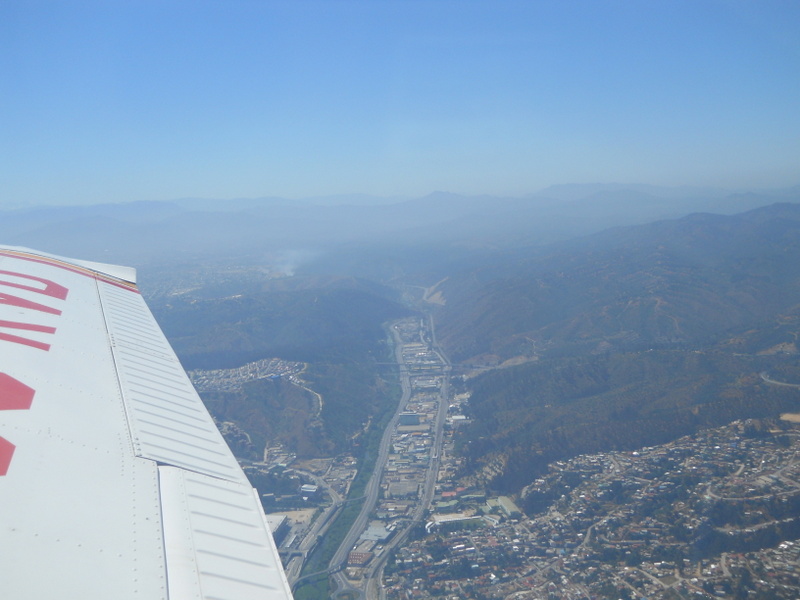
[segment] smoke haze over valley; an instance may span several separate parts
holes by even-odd
[[[136,268],[140,291],[269,512],[290,516],[275,535],[296,600],[593,600],[602,598],[795,600],[800,592],[800,3],[673,0],[669,2],[330,0],[197,2],[63,3],[11,0],[0,9],[0,235],[3,245]]]
[[[800,287],[800,197],[796,188],[734,194],[710,190],[625,185],[558,186],[524,198],[466,197],[439,192],[417,200],[379,202],[361,196],[296,203],[279,199],[243,200],[235,203],[184,201],[5,211],[0,232],[7,242],[57,253],[139,266],[141,287],[187,368],[229,368],[272,356],[329,365],[341,377],[349,370],[340,365],[381,361],[381,324],[411,314],[430,314],[435,319],[440,344],[472,385],[473,376],[502,367],[501,379],[491,385],[491,373],[475,380],[480,389],[502,389],[509,377],[521,380],[534,376],[527,372],[589,369],[598,403],[583,411],[592,414],[594,423],[620,411],[625,400],[611,400],[618,387],[631,397],[646,404],[644,388],[638,395],[630,396],[634,382],[602,374],[609,357],[634,372],[655,359],[648,353],[655,348],[674,357],[664,361],[685,374],[693,372],[683,362],[693,352],[736,353],[735,371],[729,377],[743,375],[736,369],[760,370],[771,360],[778,366],[784,354],[742,364],[741,352],[755,355],[785,343],[793,347],[792,324]],[[336,426],[321,420],[327,443],[317,447],[338,447],[362,425],[357,408],[349,421],[331,400]],[[503,442],[497,426],[483,452],[505,454],[525,463],[526,450],[553,443],[530,437],[522,445],[512,437]],[[564,452],[636,446],[656,439],[626,436],[634,430],[610,432],[592,444]],[[745,404],[724,415],[683,425],[665,437],[752,413]],[[510,419],[523,424],[534,397],[514,400],[519,403]],[[554,411],[575,392],[566,384],[550,403]],[[702,394],[710,402],[726,388],[724,377]],[[670,369],[645,383],[659,390]],[[501,472],[520,486],[526,477]],[[585,441],[590,438],[574,431],[568,437]],[[726,371],[732,364],[724,360],[714,369]],[[547,424],[549,417],[537,412],[536,421]],[[477,444],[472,446],[475,461],[481,459]]]

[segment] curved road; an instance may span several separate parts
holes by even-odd
[[[796,388],[800,388],[800,384],[795,384],[777,381],[770,378],[767,372],[761,372],[760,376],[763,381],[769,384],[785,387]]]

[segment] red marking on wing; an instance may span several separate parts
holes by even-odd
[[[53,327],[29,323],[24,323],[12,321],[0,320],[0,327],[15,329],[20,329],[32,331],[35,331],[53,334],[57,330]]]
[[[11,294],[0,293],[0,304],[5,304],[17,307],[30,309],[56,315],[61,315],[61,310],[28,300],[19,297]]]
[[[0,327],[5,328],[35,331],[52,334],[57,330],[53,327],[28,323],[23,323],[11,321],[0,320]],[[49,351],[51,345],[45,343],[15,335],[3,333],[0,333],[0,340],[21,344],[40,349],[45,351]]]
[[[30,409],[35,394],[35,390],[16,379],[4,373],[0,373],[0,410],[26,410]],[[0,476],[5,476],[8,471],[15,448],[15,445],[0,436]]]
[[[32,347],[49,352],[51,345],[22,337],[8,334],[0,333],[0,340],[15,343]]]
[[[7,474],[15,448],[15,446],[0,436],[0,476],[4,476]]]
[[[30,409],[35,394],[35,390],[16,379],[4,373],[0,373],[0,410],[26,410]]]
[[[0,274],[9,275],[33,281],[44,284],[44,289],[9,281],[0,280],[0,285],[4,285],[38,293],[62,300],[66,299],[68,291],[65,287],[50,280],[23,273],[10,271],[0,270]]]

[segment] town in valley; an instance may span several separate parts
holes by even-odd
[[[496,496],[476,478],[464,477],[463,460],[455,450],[459,428],[468,422],[468,394],[454,391],[452,367],[436,342],[431,321],[423,318],[406,318],[390,325],[404,394],[382,439],[380,452],[365,493],[357,498],[347,497],[358,469],[354,455],[303,461],[280,446],[267,447],[263,462],[246,462],[245,469],[252,476],[270,473],[293,483],[284,494],[261,490],[289,577],[299,598],[304,582],[329,575],[336,584],[332,597],[407,600],[418,598],[535,600],[615,598],[633,599],[770,598],[791,599],[800,595],[800,484],[800,431],[790,415],[781,420],[741,420],[660,445],[631,451],[583,455],[550,464],[548,473],[535,479],[517,496]],[[200,392],[264,377],[287,377],[302,385],[303,364],[275,359],[230,370],[191,372]],[[333,557],[321,572],[307,573],[302,569],[344,507],[356,501],[361,508]]]

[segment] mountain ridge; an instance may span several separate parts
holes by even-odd
[[[472,423],[461,432],[461,453],[470,460],[465,475],[508,493],[525,485],[552,461],[582,453],[634,448],[662,443],[694,431],[740,419],[770,417],[800,409],[796,390],[769,385],[759,374],[773,371],[792,382],[800,376],[800,363],[796,341],[800,332],[800,205],[780,203],[731,216],[703,213],[639,226],[623,227],[542,248],[514,249],[450,277],[439,286],[446,303],[436,309],[437,338],[461,369],[491,368],[465,382],[472,394],[468,405]],[[491,367],[515,362],[524,364],[499,369]]]
[[[800,187],[763,193],[697,197],[666,188],[621,185],[593,187],[594,193],[572,193],[571,200],[537,194],[522,197],[474,196],[437,192],[425,197],[394,202],[389,199],[371,202],[361,197],[351,198],[352,202],[339,204],[323,199],[300,201],[272,198],[220,201],[196,199],[8,210],[0,211],[0,237],[5,243],[33,247],[44,251],[80,258],[137,264],[162,261],[171,255],[212,259],[235,252],[245,255],[270,250],[304,249],[330,251],[349,244],[424,245],[443,247],[463,244],[505,248],[547,243],[591,234],[612,226],[637,224],[664,217],[677,217],[700,210],[731,213],[781,200],[800,202]]]
[[[493,259],[451,277],[439,288],[447,302],[437,313],[439,337],[455,361],[468,361],[476,355],[495,353],[502,359],[511,358],[514,337],[525,336],[550,344],[567,343],[568,339],[583,340],[584,347],[622,336],[630,347],[631,338],[643,345],[658,343],[695,343],[756,318],[764,318],[779,310],[788,310],[784,288],[796,293],[800,284],[800,269],[793,267],[800,258],[800,206],[789,204],[777,204],[734,216],[695,214],[679,219],[608,231],[546,247],[497,253]]]

